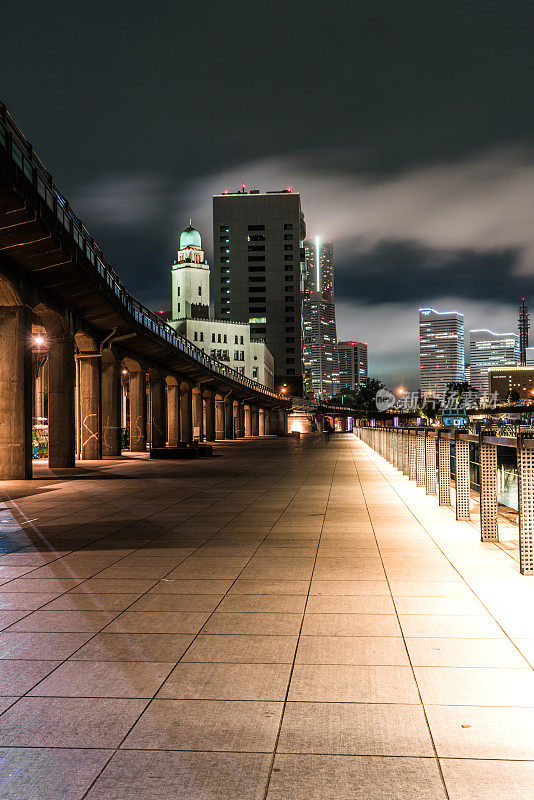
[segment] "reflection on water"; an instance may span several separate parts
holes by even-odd
[[[517,467],[511,469],[509,465],[500,464],[498,467],[497,479],[498,477],[498,501],[518,511],[518,484]]]
[[[515,448],[497,446],[497,460],[498,502],[518,511],[518,488],[517,465],[517,456]],[[470,484],[472,489],[479,492],[479,448],[477,443],[470,442]],[[451,442],[451,474],[454,475],[455,463],[454,442]]]

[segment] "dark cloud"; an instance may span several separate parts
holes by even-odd
[[[315,0],[273,0],[267,5],[238,0],[191,3],[93,0],[90,4],[32,0],[3,8],[0,64],[5,102],[129,286],[145,301],[160,306],[169,294],[169,270],[177,233],[192,213],[210,243],[210,193],[244,181],[269,189],[292,183],[301,193],[310,230],[336,242],[337,291],[341,309],[369,308],[368,324],[385,306],[399,309],[398,319],[410,320],[409,305],[450,296],[467,307],[488,310],[492,303],[509,303],[511,320],[517,295],[534,293],[534,227],[530,222],[534,180],[534,106],[532,102],[534,5],[517,0],[450,0],[446,2],[373,0],[324,4]],[[339,311],[348,327],[352,312]],[[413,367],[408,349],[405,358],[407,372]]]

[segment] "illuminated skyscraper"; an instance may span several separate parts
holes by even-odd
[[[526,365],[527,360],[526,355],[526,351],[528,347],[529,323],[529,315],[528,308],[525,303],[525,298],[522,298],[522,304],[518,309],[517,315],[518,317],[519,341],[520,353],[520,363],[522,366]]]
[[[227,192],[213,197],[214,275],[215,314],[217,318],[249,323],[252,336],[263,338],[274,357],[275,375],[275,388],[287,387],[287,394],[302,396],[302,342],[300,294],[301,286],[301,245],[305,235],[305,224],[300,202],[300,195],[289,188],[271,192],[247,191],[244,185],[239,192]]]
[[[464,346],[464,318],[462,314],[455,311],[439,312],[431,308],[421,308],[419,312],[420,356],[420,387],[422,393],[441,394],[446,390],[448,384],[454,382],[463,382],[465,375]]]
[[[519,336],[514,333],[496,333],[483,329],[481,330],[471,330],[469,346],[470,352],[470,384],[481,394],[487,394],[489,390],[488,370],[493,367],[518,365],[519,361]]]
[[[335,312],[333,263],[333,242],[324,242],[317,238],[304,241],[305,261],[302,302],[304,383],[306,393],[310,398],[319,399],[328,398],[337,392],[339,387],[339,370],[337,352],[337,338]]]
[[[368,360],[367,343],[351,341],[338,341],[337,348],[339,367],[339,384],[341,393],[345,390],[351,390],[358,391],[362,382],[366,380],[368,376]]]

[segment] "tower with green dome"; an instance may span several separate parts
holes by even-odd
[[[192,226],[191,219],[189,225],[180,233],[177,256],[172,266],[172,316],[173,320],[189,318],[208,318],[210,299],[209,288],[210,268],[204,257],[200,233]]]

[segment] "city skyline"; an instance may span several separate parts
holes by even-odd
[[[98,1],[74,17],[57,6],[35,6],[24,25],[24,58],[20,57],[19,11],[11,6],[4,11],[2,61],[6,102],[46,162],[122,278],[145,303],[156,309],[168,295],[167,266],[174,252],[175,236],[192,214],[199,229],[209,231],[211,196],[227,188],[291,186],[301,194],[309,229],[336,242],[336,290],[338,338],[369,340],[370,370],[389,384],[417,381],[417,345],[408,338],[419,306],[462,307],[472,326],[511,330],[507,307],[534,293],[532,230],[528,199],[534,191],[534,111],[526,101],[532,68],[529,57],[534,7],[488,2],[480,6],[454,2],[432,10],[420,3],[365,11],[361,6],[347,8],[341,29],[335,15],[324,20],[319,4],[285,6],[283,34],[276,14],[269,14],[255,35],[254,48],[263,58],[249,58],[247,71],[240,69],[249,9],[242,1],[214,12],[162,2],[156,16],[135,0],[129,6],[127,32],[120,11]],[[336,126],[307,125],[301,109],[315,107],[319,98],[326,98]],[[176,29],[198,31],[211,45],[198,61],[198,37],[180,37],[180,59],[176,59]],[[40,57],[43,30],[55,30],[54,60],[47,62]],[[283,55],[290,51],[298,69],[292,74]],[[184,63],[196,64],[191,82],[183,71]],[[105,57],[94,61],[95,40]],[[427,70],[429,42],[432,49],[432,69]],[[130,58],[122,51],[126,31]],[[347,72],[344,58],[351,52],[351,69]],[[207,260],[213,263],[211,247],[206,247]],[[310,54],[323,53],[320,65]]]

